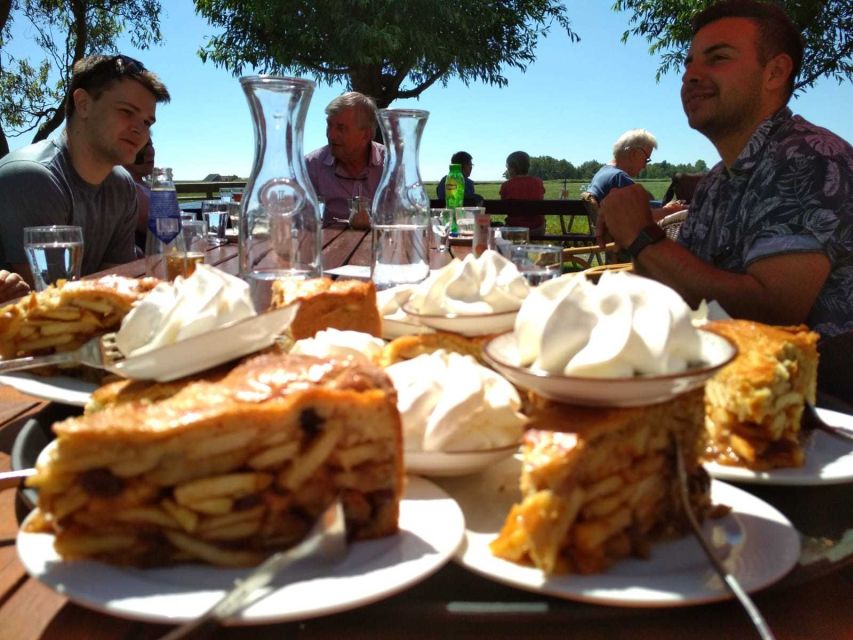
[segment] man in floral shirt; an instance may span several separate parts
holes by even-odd
[[[825,337],[850,335],[853,330],[853,149],[843,139],[798,117],[786,107],[802,60],[802,41],[797,28],[782,10],[772,4],[747,0],[723,0],[694,17],[693,38],[686,62],[681,95],[690,126],[707,135],[723,159],[700,184],[676,243],[655,232],[645,190],[636,186],[613,190],[601,205],[599,236],[609,235],[632,254],[637,271],[673,286],[693,307],[703,299],[715,299],[733,316],[777,324],[806,323]]]

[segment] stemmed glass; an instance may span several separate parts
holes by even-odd
[[[451,209],[431,209],[431,228],[433,240],[433,248],[442,253],[447,251],[448,245],[449,230],[451,221]]]

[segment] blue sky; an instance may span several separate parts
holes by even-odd
[[[611,11],[612,0],[567,1],[567,12],[582,41],[572,44],[562,32],[555,30],[538,45],[536,62],[523,73],[507,69],[508,86],[502,88],[450,81],[446,87],[432,86],[420,98],[393,102],[392,107],[426,109],[430,114],[421,144],[420,167],[423,180],[438,180],[446,171],[451,153],[465,149],[474,156],[473,180],[499,180],[508,154],[520,148],[533,156],[548,155],[578,164],[587,160],[609,161],[611,145],[624,130],[643,126],[657,137],[659,145],[652,161],[693,162],[700,158],[713,165],[719,158],[707,139],[688,127],[679,100],[680,75],[672,72],[656,83],[657,57],[649,55],[647,42],[633,37],[624,45],[620,40],[631,16]],[[198,180],[211,173],[250,175],[254,146],[251,116],[237,78],[225,70],[201,62],[195,52],[215,30],[194,13],[193,0],[167,0],[160,19],[165,43],[144,51],[135,50],[127,40],[120,43],[121,52],[139,58],[167,84],[173,101],[158,108],[157,123],[152,131],[158,165],[172,167],[177,180]],[[853,141],[853,85],[824,79],[813,89],[792,102],[793,111],[826,128]],[[309,108],[304,139],[305,152],[325,144],[325,105],[345,89],[343,85],[317,87]],[[25,24],[17,23],[13,31],[12,52],[23,53],[29,38]],[[29,142],[29,136],[9,140],[13,149]]]

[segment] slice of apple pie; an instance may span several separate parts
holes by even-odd
[[[102,278],[76,281],[61,281],[40,292],[32,292],[17,302],[0,308],[0,358],[7,358],[74,350],[93,337],[115,330],[135,303],[156,286],[158,280],[154,278],[129,278],[118,276],[107,276]]]
[[[343,501],[349,536],[358,540],[396,533],[403,480],[401,423],[394,388],[383,371],[372,365],[274,353],[249,358],[220,380],[194,380],[165,399],[131,400],[55,424],[56,445],[27,483],[39,489],[38,509],[29,522],[29,530],[55,533],[55,548],[64,559],[95,558],[114,563],[141,566],[168,565],[183,562],[204,562],[226,566],[255,565],[272,551],[288,547],[302,539],[318,515],[339,495]]]
[[[522,446],[521,503],[512,507],[498,536],[489,546],[495,555],[514,562],[531,563],[548,574],[573,572],[585,574],[603,571],[619,559],[630,555],[645,556],[651,543],[658,538],[683,534],[689,527],[679,499],[673,442],[677,439],[684,454],[690,500],[698,520],[710,509],[709,478],[697,459],[705,443],[702,419],[702,389],[679,396],[668,402],[645,407],[604,409],[581,407],[538,401],[532,409],[531,421]]]
[[[743,320],[726,320],[709,323],[705,328],[728,339],[736,345],[738,354],[734,361],[721,370],[706,385],[706,426],[710,436],[705,458],[727,465],[743,466],[755,470],[803,466],[804,453],[801,443],[801,420],[805,402],[815,403],[818,358],[817,345],[819,336],[804,326],[781,327]]]

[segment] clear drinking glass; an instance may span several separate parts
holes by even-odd
[[[511,260],[526,279],[531,286],[537,286],[543,282],[560,276],[562,272],[562,248],[554,245],[523,244],[525,245],[513,245],[511,252]]]
[[[78,226],[51,225],[53,226],[28,227],[24,228],[23,237],[24,247],[37,292],[43,290],[60,279],[71,280],[79,279],[82,270],[83,242],[82,228]]]
[[[511,259],[511,250],[513,245],[525,244],[529,244],[529,228],[525,227],[515,227],[504,226],[495,229],[495,237],[496,249],[506,258]]]
[[[273,281],[280,278],[305,278],[320,275],[322,271],[321,259],[322,239],[320,209],[316,194],[308,176],[302,149],[305,116],[315,85],[312,81],[295,78],[262,75],[241,78],[240,82],[251,110],[255,136],[255,156],[251,175],[241,199],[239,242],[239,259],[240,275],[250,283],[255,307],[262,311],[268,307]],[[240,197],[235,190],[232,199]]]
[[[370,204],[368,198],[361,196],[354,196],[349,199],[349,216],[348,221],[351,228],[358,230],[370,230]]]
[[[220,246],[226,244],[228,240],[225,233],[229,217],[229,203],[221,200],[204,200],[202,203],[202,218],[205,226],[207,241],[210,246]]]
[[[173,280],[178,276],[188,277],[194,272],[196,265],[204,263],[207,246],[205,224],[202,220],[188,219],[181,219],[181,233],[184,251],[176,251],[166,255],[166,268],[168,280]]]

